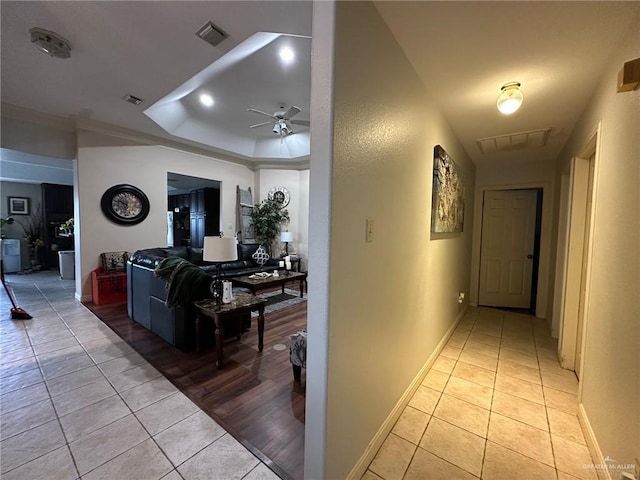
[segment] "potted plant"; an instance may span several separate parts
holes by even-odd
[[[4,218],[0,218],[0,238],[4,238],[5,234],[4,229],[5,225],[10,225],[14,223],[14,218],[9,216],[10,217]]]
[[[25,234],[25,239],[29,246],[32,266],[35,270],[39,264],[40,266],[39,250],[44,244],[43,239],[43,234],[41,210],[39,205],[23,222],[19,222]]]
[[[283,226],[288,224],[290,220],[288,210],[281,208],[282,204],[278,201],[274,199],[265,199],[259,205],[255,205],[251,213],[251,225],[253,229],[255,238],[261,243],[270,254],[271,252],[271,247]]]

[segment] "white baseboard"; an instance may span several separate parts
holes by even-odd
[[[583,431],[588,448],[595,465],[601,467],[606,465],[605,458],[603,455],[587,416],[586,412],[582,403],[579,403],[578,408],[578,419]],[[596,468],[596,472],[599,480],[612,480],[610,471],[606,468]]]
[[[401,397],[367,447],[358,461],[347,476],[345,480],[358,480],[362,477],[384,441],[392,430],[398,419],[421,384],[429,370],[445,346],[461,320],[468,309],[467,304],[458,315],[456,319],[427,360],[407,389]]]

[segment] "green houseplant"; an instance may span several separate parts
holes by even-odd
[[[0,238],[4,238],[5,234],[4,229],[5,225],[10,225],[14,223],[14,218],[9,216],[10,217],[4,218],[0,218]]]
[[[251,213],[251,223],[255,237],[265,248],[269,252],[271,252],[271,247],[280,231],[283,226],[288,224],[290,220],[288,210],[281,208],[281,203],[274,199],[265,199],[259,205],[255,205]]]

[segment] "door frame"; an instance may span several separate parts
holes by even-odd
[[[478,298],[480,274],[480,260],[483,201],[485,191],[502,190],[542,189],[543,200],[541,214],[540,252],[537,284],[537,294],[535,317],[547,319],[548,315],[550,293],[549,288],[552,271],[551,264],[551,236],[553,220],[554,188],[550,182],[529,182],[524,183],[493,185],[480,185],[476,186],[474,206],[472,260],[470,295],[470,304],[478,307]]]
[[[580,302],[583,302],[581,323],[583,332],[580,349],[582,353],[580,369],[582,372],[586,353],[589,311],[588,295],[582,296],[580,291],[583,274],[585,281],[585,293],[590,291],[595,217],[596,209],[592,207],[589,219],[590,230],[585,234],[587,196],[591,195],[592,206],[597,204],[597,192],[599,165],[599,143],[601,124],[599,123],[584,146],[571,161],[568,197],[568,236],[564,253],[559,257],[565,257],[563,264],[557,264],[564,287],[558,308],[561,313],[559,320],[560,337],[558,344],[558,354],[562,368],[576,370],[576,364]],[[594,167],[592,189],[588,193],[590,159],[593,155]],[[582,384],[580,381],[578,400],[581,396]],[[586,253],[584,250],[585,238],[588,238]],[[574,195],[576,188],[578,194]]]

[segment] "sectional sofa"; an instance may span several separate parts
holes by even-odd
[[[167,256],[178,256],[200,267],[207,273],[213,275],[218,267],[215,263],[204,262],[202,248],[180,247],[160,247],[138,250],[127,261],[127,310],[130,318],[142,326],[156,334],[169,343],[182,350],[190,350],[195,347],[195,312],[189,304],[170,307],[166,306],[167,294],[165,281],[154,276],[154,269]],[[238,261],[224,262],[220,266],[221,278],[226,279],[233,277],[247,275],[263,271],[272,271],[278,269],[278,260],[270,259],[262,266],[256,263],[252,256],[260,245],[254,244],[238,244]],[[195,298],[206,298],[209,294],[208,288],[194,293]],[[214,335],[207,335],[209,339]]]

